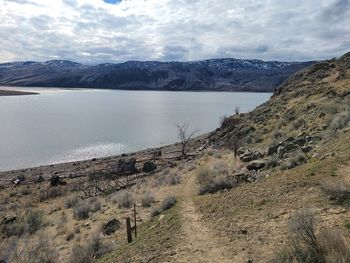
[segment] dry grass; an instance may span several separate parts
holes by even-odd
[[[325,182],[321,184],[321,188],[326,195],[333,201],[338,204],[349,204],[350,200],[350,184],[344,181],[340,181],[342,182],[326,183]]]
[[[171,208],[176,204],[177,200],[175,196],[168,196],[161,202],[160,206],[152,210],[151,215],[152,217],[156,216],[165,211]]]
[[[350,261],[350,249],[342,231],[341,230],[321,229],[319,234],[316,236],[316,231],[318,223],[317,219],[312,211],[307,209],[296,211],[289,221],[289,238],[286,247],[282,250],[276,253],[275,258],[271,261],[275,263],[289,262],[312,263],[316,262],[323,263],[345,263]]]
[[[196,173],[196,176],[200,187],[199,190],[199,194],[214,193],[222,190],[229,189],[230,189],[236,185],[236,183],[229,176],[229,171],[228,171],[226,166],[224,165],[218,165],[216,164],[215,166],[209,167],[204,166],[198,169]]]

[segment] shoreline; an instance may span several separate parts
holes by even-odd
[[[135,158],[139,168],[142,168],[142,164],[147,161],[151,160],[160,159],[164,166],[171,165],[178,160],[180,149],[180,142],[174,142],[176,143],[158,147],[151,147],[135,152],[125,153],[118,155],[99,158],[95,158],[84,160],[59,163],[11,170],[5,171],[0,171],[0,187],[11,185],[12,180],[19,176],[23,176],[29,181],[34,182],[37,177],[41,176],[46,180],[50,179],[52,175],[57,175],[63,178],[74,178],[87,176],[92,172],[97,172],[116,171],[118,162],[120,159]],[[208,144],[208,138],[211,133],[211,132],[203,134],[191,139],[189,148],[191,153],[197,153],[202,151],[203,146]],[[157,157],[157,153],[161,151],[162,155]]]
[[[275,92],[273,91],[250,90],[238,89],[233,90],[231,89],[183,89],[185,90],[179,89],[156,89],[148,88],[150,89],[126,88],[119,88],[115,89],[111,88],[97,88],[67,87],[60,87],[52,86],[54,87],[34,86],[10,86],[0,85],[0,90],[7,90],[7,88],[14,89],[20,89],[22,90],[18,92],[21,92],[26,93],[26,91],[21,91],[24,89],[38,88],[39,89],[47,89],[74,90],[99,90],[104,91],[102,90],[111,91],[149,91],[172,92],[215,92],[222,93],[220,92],[241,93],[269,93],[273,94]],[[40,94],[40,93],[33,92],[28,92],[31,93],[36,93],[31,95]]]
[[[40,95],[40,93],[34,92],[13,90],[1,89],[0,90],[0,96],[17,96],[34,95]]]

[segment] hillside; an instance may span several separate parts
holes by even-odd
[[[103,263],[126,262],[171,262],[220,263],[224,262],[316,263],[350,263],[350,177],[350,52],[337,59],[320,62],[292,75],[276,91],[270,100],[249,113],[230,116],[223,120],[220,128],[208,135],[201,136],[190,141],[189,156],[186,160],[180,154],[180,144],[109,158],[0,173],[2,189],[0,193],[0,259],[15,259],[18,253],[36,255],[41,259],[49,258],[51,262],[99,262]],[[137,237],[130,243],[126,242],[125,217],[133,217],[133,206],[135,202],[136,206]],[[64,183],[56,187],[50,186],[51,175],[60,176]],[[106,233],[108,223],[115,219],[111,235]],[[21,180],[18,185],[10,184],[11,179]],[[238,157],[233,156],[236,147]]]
[[[141,62],[133,61],[117,64],[102,64],[94,66],[89,66],[69,61],[56,60],[41,63],[37,62],[20,62],[0,64],[0,85],[10,86],[53,87],[96,88],[138,90],[185,90],[243,91],[271,92],[289,76],[299,70],[309,66],[313,62],[302,62],[298,63],[254,60],[226,59],[214,59],[195,62]]]

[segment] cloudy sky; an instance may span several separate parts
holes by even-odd
[[[298,61],[331,58],[350,51],[350,0],[207,0],[0,0],[0,62],[22,60],[30,60],[41,61],[53,59],[68,59],[86,63],[118,62],[130,60],[142,60],[181,61],[228,57],[245,58],[256,58],[268,60]]]

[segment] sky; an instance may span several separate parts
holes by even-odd
[[[36,61],[43,61],[55,59],[66,59],[91,64],[110,62],[121,62],[131,60],[187,61],[217,58],[238,58],[289,61],[301,61],[327,59],[340,56],[350,50],[350,0],[193,0],[0,0],[0,62],[29,60]]]

